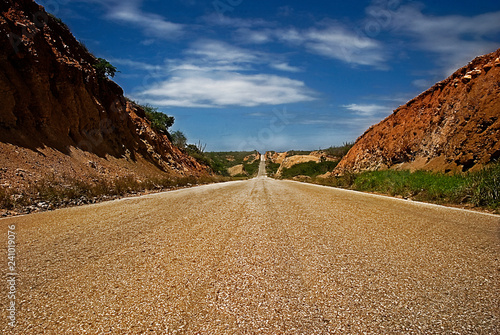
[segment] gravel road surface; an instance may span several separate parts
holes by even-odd
[[[251,180],[204,186],[158,194],[0,220],[1,266],[3,282],[0,292],[0,332],[7,334],[381,334],[500,334],[500,217],[301,183],[273,180],[262,176]],[[15,230],[15,283],[8,283],[8,230]],[[16,326],[8,326],[11,296],[15,296]]]

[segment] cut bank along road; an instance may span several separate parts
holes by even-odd
[[[252,180],[205,186],[57,211],[0,220],[2,247],[6,258],[8,225],[16,225],[17,240],[16,327],[7,326],[7,284],[1,284],[1,329],[6,334],[174,334],[354,334],[358,333],[399,334],[460,333],[489,334],[500,333],[500,217],[341,190],[261,177]],[[7,272],[6,259],[1,262],[4,279]]]

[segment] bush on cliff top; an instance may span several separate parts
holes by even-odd
[[[115,67],[105,59],[103,58],[98,58],[98,62],[94,65],[98,79],[105,79],[109,77],[113,78],[117,72],[117,68]]]

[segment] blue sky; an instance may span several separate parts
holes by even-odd
[[[404,1],[400,0],[340,1],[161,0],[45,0],[38,2],[68,25],[77,39],[81,40],[96,56],[108,59],[119,71],[114,80],[123,87],[126,96],[141,103],[149,103],[177,119],[172,129],[184,131],[190,143],[205,142],[209,151],[319,149],[355,140],[371,125],[380,121],[394,110],[438,81],[443,79],[475,57],[500,48],[500,3],[496,1]]]

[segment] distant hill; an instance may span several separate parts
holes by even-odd
[[[478,57],[446,79],[440,82],[396,110],[389,116],[378,124],[371,127],[357,140],[352,148],[334,170],[334,174],[384,169],[413,170],[424,170],[453,173],[479,170],[500,157],[500,49],[490,54]]]
[[[126,176],[138,179],[166,176],[198,176],[207,174],[207,168],[174,146],[165,133],[155,130],[143,109],[124,97],[122,89],[98,69],[99,60],[95,57],[71,34],[66,25],[31,0],[5,0],[0,3],[0,115],[0,187],[9,190],[27,188],[49,178],[54,183],[63,183],[67,180],[98,181],[102,179],[111,180]]]

